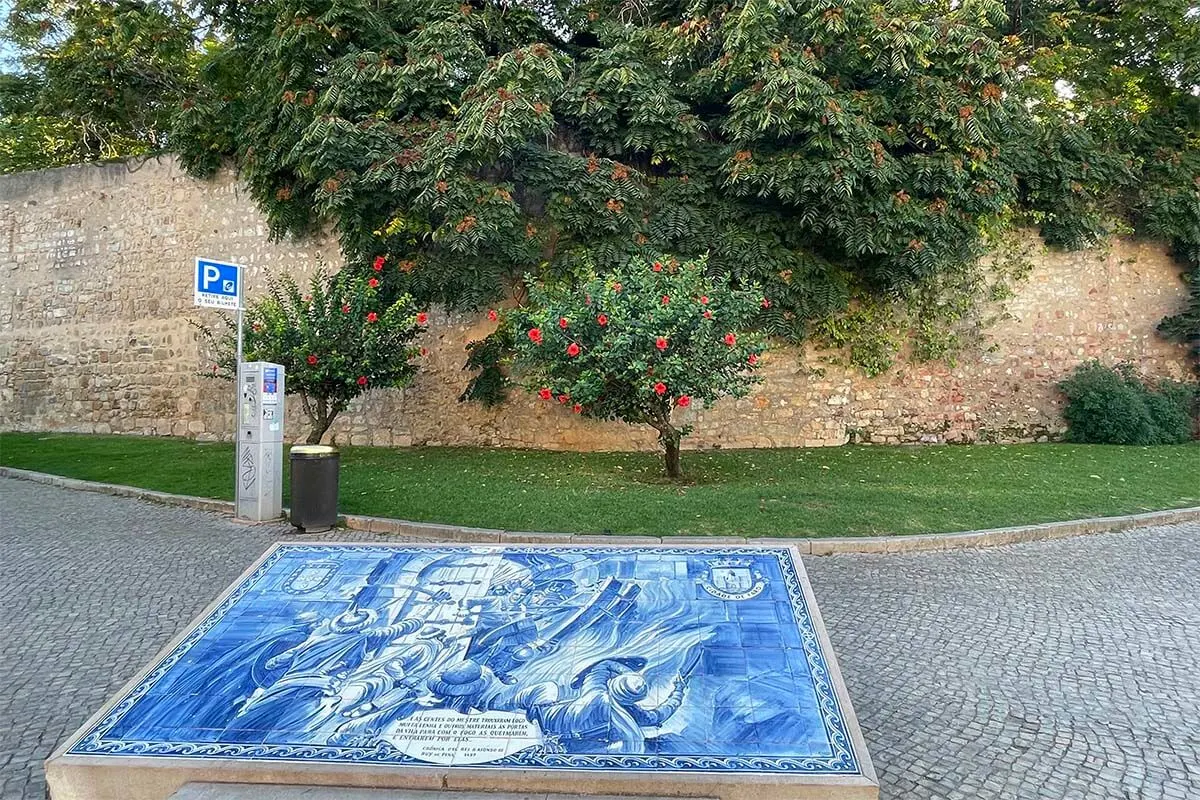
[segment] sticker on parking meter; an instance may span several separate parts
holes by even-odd
[[[262,401],[264,405],[274,405],[278,403],[278,370],[274,367],[268,367],[264,369],[263,378],[263,396]]]

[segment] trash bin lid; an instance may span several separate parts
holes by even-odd
[[[335,447],[322,445],[295,445],[290,450],[290,455],[304,457],[315,457],[317,458],[335,455],[339,452]]]

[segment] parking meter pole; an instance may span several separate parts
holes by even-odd
[[[234,500],[235,516],[239,515],[241,507],[241,493],[239,477],[242,451],[241,422],[242,410],[241,406],[243,350],[243,322],[242,283],[239,276],[237,287],[236,313],[237,321],[235,367],[235,381],[234,435],[235,451],[234,484]]]
[[[197,256],[195,263],[194,305],[198,307],[234,310],[237,317],[236,348],[234,370],[235,397],[234,414],[234,493],[235,509],[241,508],[243,489],[241,480],[243,452],[241,432],[243,421],[243,397],[245,390],[242,379],[243,345],[243,306],[245,269],[240,265]]]

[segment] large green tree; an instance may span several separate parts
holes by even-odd
[[[194,21],[181,2],[146,0],[15,0],[4,24],[3,38],[14,53],[16,70],[0,75],[0,173],[143,154],[167,149],[172,118],[185,98],[193,92],[195,66],[199,58]]]
[[[202,92],[182,114],[175,143],[196,170],[212,169],[221,154],[233,154],[277,231],[303,230],[322,219],[334,223],[350,261],[362,269],[381,253],[397,265],[385,277],[388,290],[453,305],[478,306],[502,293],[506,277],[528,271],[551,277],[570,276],[658,252],[707,257],[710,270],[762,286],[771,302],[758,321],[768,332],[801,338],[808,321],[841,308],[854,290],[900,291],[978,254],[982,233],[1008,212],[1017,192],[1012,167],[1000,154],[1023,132],[1012,92],[1015,60],[989,31],[1004,19],[1003,5],[976,0],[952,4],[753,0],[725,3],[540,2],[526,3],[390,0],[269,0],[251,3],[210,1],[204,7],[228,34],[228,45],[208,68]]]
[[[384,276],[384,293],[475,308],[503,293],[511,277],[529,272],[557,281],[665,251],[687,258],[707,254],[711,271],[763,287],[772,302],[756,322],[768,332],[797,339],[859,295],[890,299],[921,292],[974,261],[997,231],[1018,221],[1034,221],[1051,244],[1080,247],[1112,231],[1130,230],[1169,239],[1192,281],[1190,309],[1163,324],[1165,333],[1200,345],[1200,12],[1195,0],[721,0],[524,0],[197,0],[185,9],[173,0],[17,0],[8,28],[23,56],[23,72],[0,87],[0,158],[12,169],[53,163],[171,147],[199,174],[233,158],[278,234],[333,224],[353,269],[364,270],[381,254],[397,265]]]

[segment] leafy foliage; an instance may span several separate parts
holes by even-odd
[[[1200,293],[1200,20],[1192,0],[1006,0],[947,2],[820,0],[799,4],[768,0],[665,2],[436,0],[198,0],[185,11],[175,0],[17,0],[8,28],[24,57],[25,73],[0,88],[0,167],[10,169],[172,147],[194,173],[207,174],[232,157],[278,235],[333,224],[353,270],[366,271],[379,254],[389,259],[384,294],[479,309],[502,295],[508,280],[529,272],[551,281],[587,276],[592,264],[614,269],[661,252],[708,257],[709,268],[741,285],[760,284],[772,302],[754,321],[765,332],[795,340],[866,303],[902,307],[940,296],[934,306],[897,313],[898,331],[911,326],[924,353],[951,353],[955,343],[938,321],[966,313],[946,293],[988,246],[990,234],[1016,221],[1034,221],[1051,244],[1077,248],[1113,231],[1131,230],[1169,240]],[[1166,334],[1200,342],[1200,317],[1192,310],[1163,324]],[[885,344],[866,360],[881,366],[890,360]]]
[[[78,143],[73,137],[70,125],[61,118],[39,114],[34,101],[40,85],[32,76],[0,74],[0,174],[74,163],[85,160]]]
[[[699,2],[686,7],[606,3],[514,5],[396,0],[272,0],[253,4],[209,2],[203,5],[229,33],[229,46],[213,59],[196,102],[181,114],[177,143],[194,170],[212,169],[214,151],[233,154],[277,231],[305,230],[321,217],[334,222],[350,260],[361,269],[382,253],[397,267],[391,289],[428,301],[477,308],[501,295],[504,277],[529,271],[550,279],[587,273],[593,263],[615,268],[659,252],[709,256],[709,268],[742,283],[763,285],[773,305],[756,320],[769,333],[800,339],[809,321],[844,306],[852,283],[870,290],[900,290],[980,253],[979,227],[1013,201],[1015,181],[999,152],[1020,131],[1007,89],[1015,78],[1010,60],[986,26],[1002,7],[980,2],[936,11],[900,2],[884,11],[866,0],[798,6],[753,0],[727,5]]]
[[[410,298],[402,297],[391,302],[382,302],[377,288],[368,284],[368,279],[343,272],[331,278],[315,275],[306,296],[289,276],[271,283],[269,295],[251,303],[245,313],[244,356],[247,361],[264,360],[285,366],[287,394],[298,394],[311,426],[308,443],[318,443],[332,423],[354,398],[371,388],[405,386],[418,369],[412,360],[420,354],[412,341],[425,327],[425,314],[413,312]],[[214,374],[233,379],[236,353],[236,333],[228,325],[223,336],[214,338],[218,353]]]
[[[1142,383],[1131,364],[1123,364],[1111,369],[1093,360],[1081,366],[1059,386],[1068,400],[1064,414],[1069,426],[1068,437],[1071,441],[1087,443],[1147,445],[1180,443],[1192,438],[1195,422],[1192,415],[1197,397],[1196,386],[1164,381],[1154,390]]]
[[[507,398],[511,384],[505,364],[513,348],[512,329],[507,325],[501,325],[491,334],[481,340],[469,342],[466,347],[468,354],[464,369],[475,373],[459,398],[459,402],[476,401],[490,408],[501,404]],[[491,309],[489,316],[498,319],[498,313]]]
[[[133,156],[166,149],[172,115],[191,89],[196,53],[193,37],[195,23],[180,4],[147,0],[15,0],[3,33],[20,55],[21,72],[0,79],[0,173],[86,161]]]
[[[1034,267],[1029,257],[1032,247],[1017,231],[1008,229],[988,233],[983,239],[989,246],[990,255],[979,261],[964,262],[941,271],[914,288],[907,296],[860,293],[845,310],[828,315],[814,326],[815,340],[826,347],[836,348],[836,352],[819,356],[824,362],[855,367],[870,377],[890,370],[900,353],[917,362],[939,360],[952,364],[965,348],[980,345],[986,337],[985,330],[1005,315],[1004,303],[1013,296],[1013,286],[1023,280]]]
[[[538,392],[543,401],[559,403],[580,415],[653,426],[664,450],[667,476],[680,478],[679,443],[691,428],[675,424],[673,410],[701,402],[706,408],[722,396],[744,396],[756,381],[753,372],[763,350],[762,337],[747,331],[760,307],[766,302],[757,288],[734,289],[726,278],[710,276],[703,260],[681,263],[665,260],[630,262],[604,276],[591,276],[578,288],[532,285],[530,308],[513,311],[507,321],[515,341],[517,367],[527,387]]]

